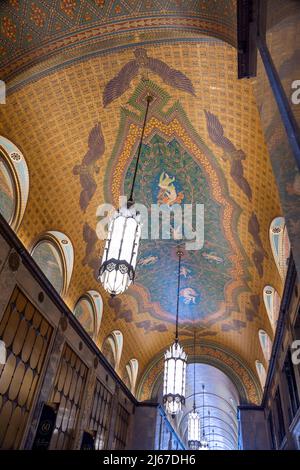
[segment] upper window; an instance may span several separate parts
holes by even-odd
[[[272,350],[272,343],[270,338],[268,334],[263,330],[259,330],[259,338],[260,342],[266,361],[269,361],[270,359],[271,354]]]
[[[79,321],[90,336],[91,336],[95,341],[99,332],[102,316],[103,308],[103,304],[101,296],[97,291],[91,290],[79,299],[76,305],[74,310],[74,314]]]
[[[124,382],[131,392],[134,393],[138,371],[138,363],[137,359],[131,359],[128,363],[125,368],[125,373]]]
[[[260,361],[256,360],[255,362],[256,368],[261,384],[262,387],[264,387],[266,379],[266,371],[263,365]]]
[[[69,238],[60,232],[54,231],[50,231],[45,233],[35,245],[31,252],[33,258],[48,279],[60,295],[64,296],[68,287],[72,273],[74,258],[73,247]]]
[[[18,148],[12,143],[12,142],[0,135],[0,212],[5,219],[15,231],[19,226],[24,214],[28,198],[29,188],[29,175],[27,165],[24,157]]]
[[[123,344],[123,337],[122,333],[118,330],[114,330],[105,340],[102,347],[102,352],[110,364],[116,369],[118,369],[121,357]]]
[[[14,184],[11,173],[5,162],[3,158],[1,158],[0,163],[0,207],[1,213],[7,222],[11,223],[13,216],[15,212],[15,206],[16,200]]]
[[[276,328],[277,322],[279,314],[281,300],[277,291],[271,286],[265,286],[264,288],[263,295],[265,307],[271,324],[274,331]]]
[[[74,314],[88,334],[92,337],[94,337],[95,331],[95,327],[94,314],[93,307],[91,302],[88,298],[82,297],[77,303],[74,310]]]
[[[270,241],[274,259],[281,277],[283,281],[286,275],[290,253],[290,244],[288,236],[284,218],[282,217],[276,217],[272,222],[270,226]]]

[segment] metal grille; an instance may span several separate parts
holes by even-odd
[[[126,445],[127,432],[129,423],[129,414],[127,410],[120,404],[118,404],[117,414],[114,435],[114,444],[113,448],[117,450],[121,450],[125,449]]]
[[[81,404],[82,397],[86,380],[87,372],[87,368],[74,351],[66,344],[63,351],[55,381],[54,386],[50,400],[51,403],[56,403],[58,406],[57,418],[50,445],[50,449],[70,449],[73,440]]]
[[[90,418],[89,429],[96,432],[95,439],[95,449],[100,450],[105,449],[107,444],[109,421],[112,395],[101,382],[97,379]]]
[[[5,365],[0,365],[0,449],[18,449],[21,441],[36,392],[53,329],[41,314],[16,286],[0,323],[0,339],[4,341],[7,349],[7,359]]]

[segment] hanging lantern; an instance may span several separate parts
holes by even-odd
[[[188,418],[188,444],[190,449],[193,450],[198,450],[200,446],[200,416],[196,411],[195,409],[189,413]]]
[[[163,399],[167,412],[174,416],[180,412],[185,402],[185,389],[186,367],[187,356],[178,342],[175,342],[165,354],[164,381],[164,394]]]
[[[140,214],[135,210],[134,205],[133,193],[141,151],[143,139],[149,107],[152,100],[152,96],[147,96],[147,104],[139,146],[130,196],[126,205],[115,211],[109,224],[108,235],[105,246],[101,265],[98,278],[101,282],[105,290],[113,296],[123,293],[130,285],[134,279],[139,244],[141,236],[141,227]]]
[[[204,398],[204,394],[205,386],[206,385],[202,384],[203,396],[203,407],[202,424],[203,428],[202,429],[202,436],[200,444],[200,449],[198,450],[209,450],[209,447],[208,442],[205,436],[205,427],[204,429],[205,421],[205,417],[204,412],[205,414]]]
[[[209,450],[209,446],[207,441],[204,439],[202,439],[201,442],[199,450]]]
[[[100,267],[99,277],[105,290],[114,296],[123,292],[127,289],[134,279],[135,270],[138,250],[141,234],[141,228],[140,215],[133,207],[123,206],[114,213],[109,225],[108,233],[108,237],[105,245],[101,268]]]
[[[181,411],[182,407],[185,403],[185,394],[186,368],[187,356],[183,349],[179,344],[178,339],[178,325],[179,303],[180,279],[181,258],[183,253],[179,250],[177,254],[179,258],[178,271],[177,303],[176,320],[176,324],[175,341],[171,347],[165,352],[164,375],[163,400],[167,412],[173,417]]]
[[[191,450],[198,450],[200,446],[200,417],[196,409],[196,351],[196,330],[194,330],[194,366],[193,370],[194,374],[193,376],[194,390],[194,394],[193,411],[190,412],[188,416],[188,445]]]

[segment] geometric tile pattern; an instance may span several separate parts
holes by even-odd
[[[236,21],[235,6],[235,0],[219,0],[215,3],[208,0],[179,0],[175,1],[163,0],[150,1],[146,0],[56,0],[52,1],[38,0],[8,0],[1,6],[0,15],[0,59],[4,67],[15,61],[14,67],[5,69],[10,73],[14,68],[24,66],[24,62],[44,59],[54,52],[58,53],[68,48],[72,48],[84,41],[94,41],[97,36],[105,34],[118,35],[137,26],[141,29],[149,29],[158,26],[197,28],[197,32],[207,33],[213,36],[226,40],[231,43],[235,43],[235,25]],[[3,76],[7,76],[4,69]]]
[[[194,95],[165,82],[162,76],[142,66],[126,91],[104,107],[103,94],[106,86],[134,56],[134,47],[111,50],[100,56],[95,55],[56,70],[44,74],[16,89],[9,95],[5,107],[0,107],[0,132],[20,147],[28,163],[31,184],[29,200],[18,235],[27,247],[45,230],[59,230],[69,236],[74,247],[75,256],[73,273],[65,301],[72,310],[79,297],[91,289],[99,290],[103,296],[104,310],[98,341],[99,346],[110,332],[118,328],[125,336],[120,372],[134,356],[139,362],[140,374],[150,361],[172,341],[175,327],[172,322],[159,320],[153,316],[151,301],[141,310],[139,301],[144,289],[137,284],[113,302],[94,278],[95,254],[98,261],[103,249],[103,242],[94,237],[97,207],[106,200],[111,186],[107,178],[120,124],[121,107],[134,111],[129,101],[142,79],[148,79],[170,97],[165,110],[179,103],[191,126],[214,157],[228,187],[228,196],[241,209],[234,230],[248,258],[248,272],[243,279],[248,289],[238,295],[236,304],[230,310],[230,316],[199,331],[201,335],[228,349],[251,365],[255,373],[254,360],[265,361],[259,346],[258,330],[263,329],[272,337],[272,330],[263,303],[262,293],[265,285],[271,285],[282,295],[282,283],[273,261],[269,243],[269,226],[273,218],[281,214],[278,193],[264,139],[251,81],[236,80],[236,50],[226,43],[214,40],[192,41],[187,43],[169,42],[144,46],[148,58],[153,58],[184,74],[193,85]],[[96,165],[98,169],[94,176],[96,187],[84,214],[79,205],[81,187],[78,175],[74,175],[73,168],[81,163],[88,150],[89,135],[98,122],[100,124],[106,147]],[[224,153],[226,142],[215,140],[207,124],[207,116],[215,116],[222,125],[224,137],[232,143],[231,150]],[[251,190],[251,201],[249,190],[232,176],[232,158],[246,155],[242,162],[243,175]],[[258,246],[263,247],[264,257],[259,268],[252,257]],[[74,17],[79,18],[78,2],[66,2],[74,7]],[[13,39],[14,27],[8,24],[5,29]],[[68,22],[68,13],[59,13],[62,22]],[[142,126],[142,117],[136,119],[136,130]],[[47,2],[35,2],[41,9]],[[8,2],[10,8],[19,2]],[[168,314],[175,315],[171,307]],[[130,2],[122,1],[124,7]],[[14,41],[6,36],[5,41]],[[133,39],[127,41],[132,45]]]

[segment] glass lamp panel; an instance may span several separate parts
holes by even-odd
[[[137,260],[138,251],[141,235],[141,227],[140,223],[137,227],[135,238],[135,243],[134,250],[132,258],[132,262],[131,262],[133,269],[135,269]]]
[[[181,360],[180,359],[176,359],[176,373],[174,377],[174,393],[180,395],[181,395],[182,383],[182,375],[183,365]]]
[[[168,392],[166,393],[169,393],[174,394],[174,390],[175,372],[175,358],[174,360],[173,358],[168,360]]]
[[[125,218],[121,216],[117,216],[113,221],[111,236],[109,247],[107,255],[107,259],[119,259],[119,253],[122,240],[123,236],[123,232],[126,219]]]
[[[183,370],[182,387],[182,395],[185,396],[186,382],[186,359],[183,364]]]
[[[125,260],[130,264],[131,264],[132,255],[134,246],[136,230],[137,228],[137,222],[132,218],[126,218],[125,220],[124,229],[123,242],[121,248],[120,259]]]
[[[196,412],[190,412],[189,414],[188,427],[188,441],[196,441],[200,442],[200,417],[198,413]]]

